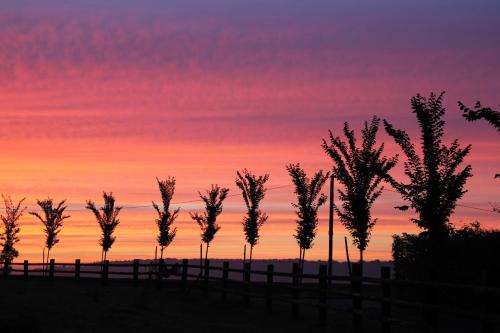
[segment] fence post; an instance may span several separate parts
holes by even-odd
[[[293,319],[297,319],[299,315],[299,306],[298,302],[299,298],[299,277],[300,271],[299,264],[297,263],[293,263],[292,270],[292,317]]]
[[[188,261],[187,259],[183,259],[182,262],[182,270],[181,281],[183,293],[187,291],[187,287],[188,269]]]
[[[24,266],[23,264],[24,272],[24,278],[27,279],[29,274],[29,264],[28,260],[24,260]]]
[[[358,333],[363,332],[363,326],[362,303],[362,266],[358,263],[353,263],[352,266],[351,289],[352,293],[352,297],[353,305],[352,303],[353,316],[353,320],[354,332]]]
[[[268,312],[271,313],[272,311],[272,305],[273,287],[274,269],[274,265],[270,263],[267,267],[267,273],[266,294],[266,307]]]
[[[158,273],[158,287],[160,288],[162,287],[162,283],[164,272],[165,267],[164,263],[164,259],[162,258],[158,260],[157,275]]]
[[[50,259],[49,270],[49,278],[52,279],[54,278],[55,263],[55,259]]]
[[[139,276],[139,259],[134,259],[133,262],[133,277],[134,287],[136,287],[138,286]]]
[[[204,292],[205,296],[208,295],[208,291],[209,275],[209,267],[210,261],[207,259],[204,264]]]
[[[250,303],[250,290],[251,272],[251,268],[250,263],[245,263],[244,266],[244,301],[246,305],[249,305]]]
[[[229,262],[225,261],[226,262],[223,262],[222,281],[222,300],[225,301],[227,300],[227,289],[229,270]]]
[[[494,309],[496,305],[495,302],[495,297],[494,297],[483,289],[480,293],[481,298],[479,302],[482,304],[480,316],[481,333],[491,333],[495,332],[495,325],[489,317],[495,311]],[[492,277],[491,271],[482,271],[482,287],[488,287],[493,280],[493,275]]]
[[[75,280],[78,281],[80,280],[80,269],[81,265],[79,264],[81,264],[80,259],[76,259],[75,262]]]
[[[5,261],[3,267],[3,272],[4,278],[7,278],[8,276],[9,270],[9,266],[7,261]]]
[[[322,264],[319,268],[319,283],[318,314],[319,320],[321,325],[324,326],[326,323],[326,311],[327,289],[327,265]]]
[[[103,284],[107,284],[108,277],[109,273],[109,260],[104,260],[103,265],[102,276],[102,280]]]
[[[381,306],[382,314],[382,333],[391,333],[391,286],[390,281],[391,275],[391,271],[390,267],[385,266],[381,268],[381,275],[382,283],[381,281],[382,295],[382,302]]]

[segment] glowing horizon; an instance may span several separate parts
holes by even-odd
[[[309,173],[332,166],[319,145],[330,129],[340,134],[344,120],[357,129],[375,114],[410,132],[414,139],[418,138],[417,124],[408,104],[413,94],[446,91],[446,141],[458,138],[462,145],[472,143],[472,151],[466,160],[474,170],[465,195],[451,220],[458,226],[477,220],[487,227],[497,227],[498,215],[465,207],[472,206],[487,210],[500,192],[492,177],[498,170],[498,134],[485,123],[465,123],[457,108],[458,99],[471,106],[477,100],[490,107],[499,105],[500,49],[495,37],[500,34],[500,23],[495,15],[500,6],[494,2],[428,1],[402,5],[397,1],[383,1],[376,5],[367,0],[356,6],[347,1],[318,1],[313,4],[279,1],[253,2],[216,0],[212,5],[186,1],[163,2],[154,0],[98,3],[78,0],[69,5],[60,0],[0,4],[0,82],[0,138],[4,152],[0,158],[0,191],[16,200],[25,197],[31,211],[39,198],[67,199],[72,216],[65,224],[53,252],[55,260],[99,260],[98,227],[91,213],[82,209],[88,198],[100,205],[102,191],[113,191],[120,206],[146,205],[161,200],[154,177],[176,176],[177,186],[174,202],[190,201],[214,183],[231,188],[231,195],[238,193],[234,183],[236,170],[247,168],[258,174],[270,173],[269,187],[292,184],[284,165],[300,162]],[[294,258],[299,254],[294,234],[293,190],[292,186],[269,191],[261,207],[271,215],[255,251],[256,258]],[[156,231],[152,207],[123,210],[115,244],[108,255],[111,260],[153,257]],[[396,193],[386,191],[375,205],[374,216],[379,218],[365,256],[369,260],[390,258],[391,234],[418,231],[409,220],[413,213],[395,211],[392,207],[404,203]],[[220,258],[241,258],[244,241],[240,222],[245,210],[240,196],[228,197],[220,222],[222,228],[210,249],[210,256]],[[178,236],[165,254],[169,257],[198,257],[199,231],[187,212],[201,209],[200,203],[181,204]],[[40,258],[44,239],[41,224],[27,214],[22,217],[18,260]],[[316,245],[306,253],[306,260],[327,258],[327,207],[322,207]],[[343,237],[348,235],[335,216],[334,260],[345,260]],[[386,155],[401,154],[382,128],[378,141],[386,143]],[[351,244],[350,256],[357,259],[357,252]],[[401,162],[394,173],[401,178]]]

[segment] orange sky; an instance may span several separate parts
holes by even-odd
[[[244,2],[218,2],[216,8],[188,2],[167,5],[151,0],[141,6],[126,0],[118,7],[77,2],[70,6],[55,0],[43,5],[30,0],[24,5],[0,4],[0,139],[3,147],[0,157],[0,191],[17,199],[25,197],[31,209],[38,198],[68,199],[72,216],[64,227],[53,253],[57,260],[99,259],[98,228],[91,214],[82,209],[87,198],[100,202],[102,190],[113,191],[120,205],[145,205],[160,199],[154,177],[176,176],[178,185],[174,202],[190,201],[213,183],[229,187],[235,195],[235,171],[246,167],[257,173],[271,173],[269,187],[291,184],[284,167],[288,163],[299,162],[310,172],[331,167],[319,144],[329,129],[339,131],[346,120],[356,128],[375,113],[416,135],[416,123],[409,109],[409,98],[416,93],[447,90],[445,101],[448,108],[446,140],[459,138],[463,144],[473,143],[473,150],[466,162],[473,166],[473,175],[461,204],[489,209],[489,203],[498,199],[499,183],[491,179],[499,169],[497,133],[486,124],[465,124],[455,104],[458,99],[471,105],[476,99],[495,107],[500,99],[497,80],[500,74],[499,22],[493,14],[499,6],[485,1],[475,5],[426,3],[437,15],[419,16],[420,11],[429,12],[425,6],[410,10],[388,0],[388,11],[371,9],[369,2],[357,9],[345,1],[286,5],[277,0],[252,6]],[[254,256],[261,258],[294,258],[298,251],[294,237],[293,188],[287,187],[269,191],[262,205],[270,216]],[[144,258],[154,255],[156,227],[152,208],[123,209],[116,242],[109,254],[109,259]],[[374,216],[379,218],[366,255],[367,259],[389,259],[392,234],[417,230],[409,221],[411,213],[396,212],[392,207],[403,203],[396,193],[386,192],[375,205]],[[220,221],[222,228],[210,250],[214,257],[241,257],[244,238],[240,222],[244,213],[242,197],[229,197]],[[187,213],[202,208],[199,203],[181,204],[177,238],[167,252],[167,256],[194,257],[198,254],[199,232]],[[42,226],[31,217],[25,215],[21,221],[20,259],[40,259],[43,243]],[[458,225],[478,220],[488,226],[497,226],[498,217],[491,213],[459,207],[451,220]],[[321,210],[320,228],[314,248],[305,255],[310,259],[327,258],[327,207]],[[343,238],[347,231],[335,221],[335,259],[344,260]],[[399,152],[382,131],[379,140],[386,142],[388,155]],[[467,15],[469,24],[462,24]]]

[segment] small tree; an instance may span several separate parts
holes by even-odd
[[[18,234],[20,232],[20,228],[18,222],[19,219],[23,214],[27,207],[21,207],[25,199],[22,199],[15,205],[10,197],[2,195],[5,207],[5,215],[0,215],[0,218],[3,224],[4,233],[0,234],[0,238],[2,249],[0,256],[1,261],[3,261],[5,270],[8,270],[11,263],[19,254],[14,245],[19,241]]]
[[[330,143],[323,139],[323,149],[332,159],[334,163],[332,173],[344,188],[338,190],[339,197],[342,202],[342,210],[335,206],[335,210],[339,216],[341,223],[350,231],[353,241],[360,253],[360,263],[363,264],[363,253],[368,244],[371,231],[378,219],[372,219],[371,210],[374,203],[383,191],[383,187],[379,187],[381,182],[395,165],[398,157],[388,158],[383,156],[384,144],[376,147],[376,137],[379,127],[380,119],[374,116],[369,126],[366,120],[362,132],[362,146],[357,147],[354,133],[345,122],[343,131],[348,142],[344,142],[340,137],[334,137],[330,130]]]
[[[208,252],[211,241],[214,239],[215,235],[220,229],[220,227],[217,223],[217,217],[222,213],[223,207],[223,202],[226,198],[229,191],[229,188],[222,188],[217,185],[212,185],[211,190],[207,190],[206,196],[199,192],[200,197],[204,202],[206,207],[205,212],[201,213],[196,212],[194,213],[190,213],[191,218],[198,224],[201,229],[201,240],[206,244],[205,257],[205,264],[208,260]]]
[[[451,228],[449,219],[455,208],[457,202],[466,191],[464,187],[467,180],[471,175],[471,165],[457,171],[459,167],[470,152],[471,146],[460,147],[458,140],[454,140],[450,145],[446,145],[442,142],[445,122],[443,118],[446,110],[442,105],[443,93],[436,95],[432,92],[428,100],[418,94],[411,99],[412,112],[416,115],[421,133],[420,144],[423,156],[419,155],[409,136],[405,131],[395,129],[392,124],[384,120],[385,128],[387,132],[401,148],[408,160],[404,163],[404,172],[409,179],[408,183],[400,182],[390,178],[391,184],[402,196],[418,214],[418,218],[411,220],[427,232],[433,246],[436,250],[444,238],[448,235]]]
[[[311,248],[316,235],[318,222],[318,209],[326,202],[327,196],[320,193],[323,186],[329,177],[329,173],[324,174],[322,169],[315,173],[312,179],[308,178],[304,170],[298,164],[291,164],[286,167],[290,175],[295,186],[295,193],[297,196],[297,202],[291,205],[297,209],[296,213],[298,218],[295,237],[299,246],[299,265],[302,272],[303,270],[306,250]]]
[[[64,215],[64,211],[65,211],[67,207],[65,204],[66,200],[62,200],[58,205],[54,207],[53,199],[49,198],[41,201],[37,199],[37,203],[42,209],[43,213],[43,217],[36,212],[30,212],[30,214],[36,217],[43,223],[44,227],[44,231],[46,235],[46,239],[45,244],[47,248],[47,253],[46,258],[43,258],[43,264],[48,263],[50,258],[50,252],[53,246],[59,243],[58,235],[60,232],[63,225],[64,220],[70,217],[69,215]]]
[[[103,192],[104,204],[100,209],[96,208],[95,203],[88,199],[86,208],[92,211],[101,229],[102,234],[99,243],[102,248],[101,262],[105,261],[107,257],[107,253],[114,243],[116,238],[113,234],[116,227],[120,222],[117,217],[122,208],[123,207],[115,206],[115,199],[112,193],[107,194],[106,192]]]
[[[246,169],[241,173],[237,171],[236,185],[240,188],[247,208],[247,214],[244,218],[243,224],[246,240],[250,245],[250,266],[252,262],[253,248],[258,242],[260,227],[267,221],[268,215],[260,210],[259,206],[265,195],[266,190],[265,185],[269,178],[268,174],[258,177]]]
[[[171,228],[181,208],[171,211],[170,206],[175,190],[175,177],[169,177],[162,181],[157,178],[162,200],[163,210],[154,202],[151,203],[158,214],[156,221],[159,230],[159,234],[157,238],[158,243],[161,249],[160,254],[160,258],[163,259],[164,249],[170,245],[175,237],[176,236],[177,228]]]

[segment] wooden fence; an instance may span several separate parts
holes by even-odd
[[[12,263],[8,269],[4,269],[3,278],[39,278],[53,280],[64,278],[73,279],[77,282],[83,279],[99,279],[105,286],[109,281],[129,279],[136,288],[146,279],[155,280],[159,287],[169,284],[187,292],[195,288],[201,289],[205,295],[218,293],[223,301],[227,301],[229,295],[240,298],[248,305],[254,300],[262,300],[267,312],[272,312],[276,303],[289,304],[291,318],[297,319],[306,308],[317,312],[317,320],[325,326],[331,312],[343,312],[351,316],[355,332],[363,332],[369,308],[380,323],[380,328],[383,333],[393,332],[395,328],[428,332],[447,331],[443,324],[445,317],[452,320],[465,319],[474,323],[476,331],[486,333],[495,332],[500,322],[500,317],[497,309],[500,299],[500,289],[486,285],[480,286],[423,281],[415,281],[392,279],[390,267],[381,267],[380,278],[362,277],[361,265],[353,264],[351,276],[327,276],[327,265],[320,265],[317,274],[302,274],[298,264],[294,263],[290,272],[276,272],[272,264],[268,265],[266,270],[255,270],[247,263],[241,268],[231,268],[229,262],[223,262],[222,266],[211,266],[209,261],[202,265],[191,264],[185,259],[177,263],[166,263],[162,260],[156,262],[141,262],[136,259],[129,263],[83,263],[78,259],[73,263],[56,263],[53,258],[45,267],[39,263],[30,263],[26,260],[22,263]]]

